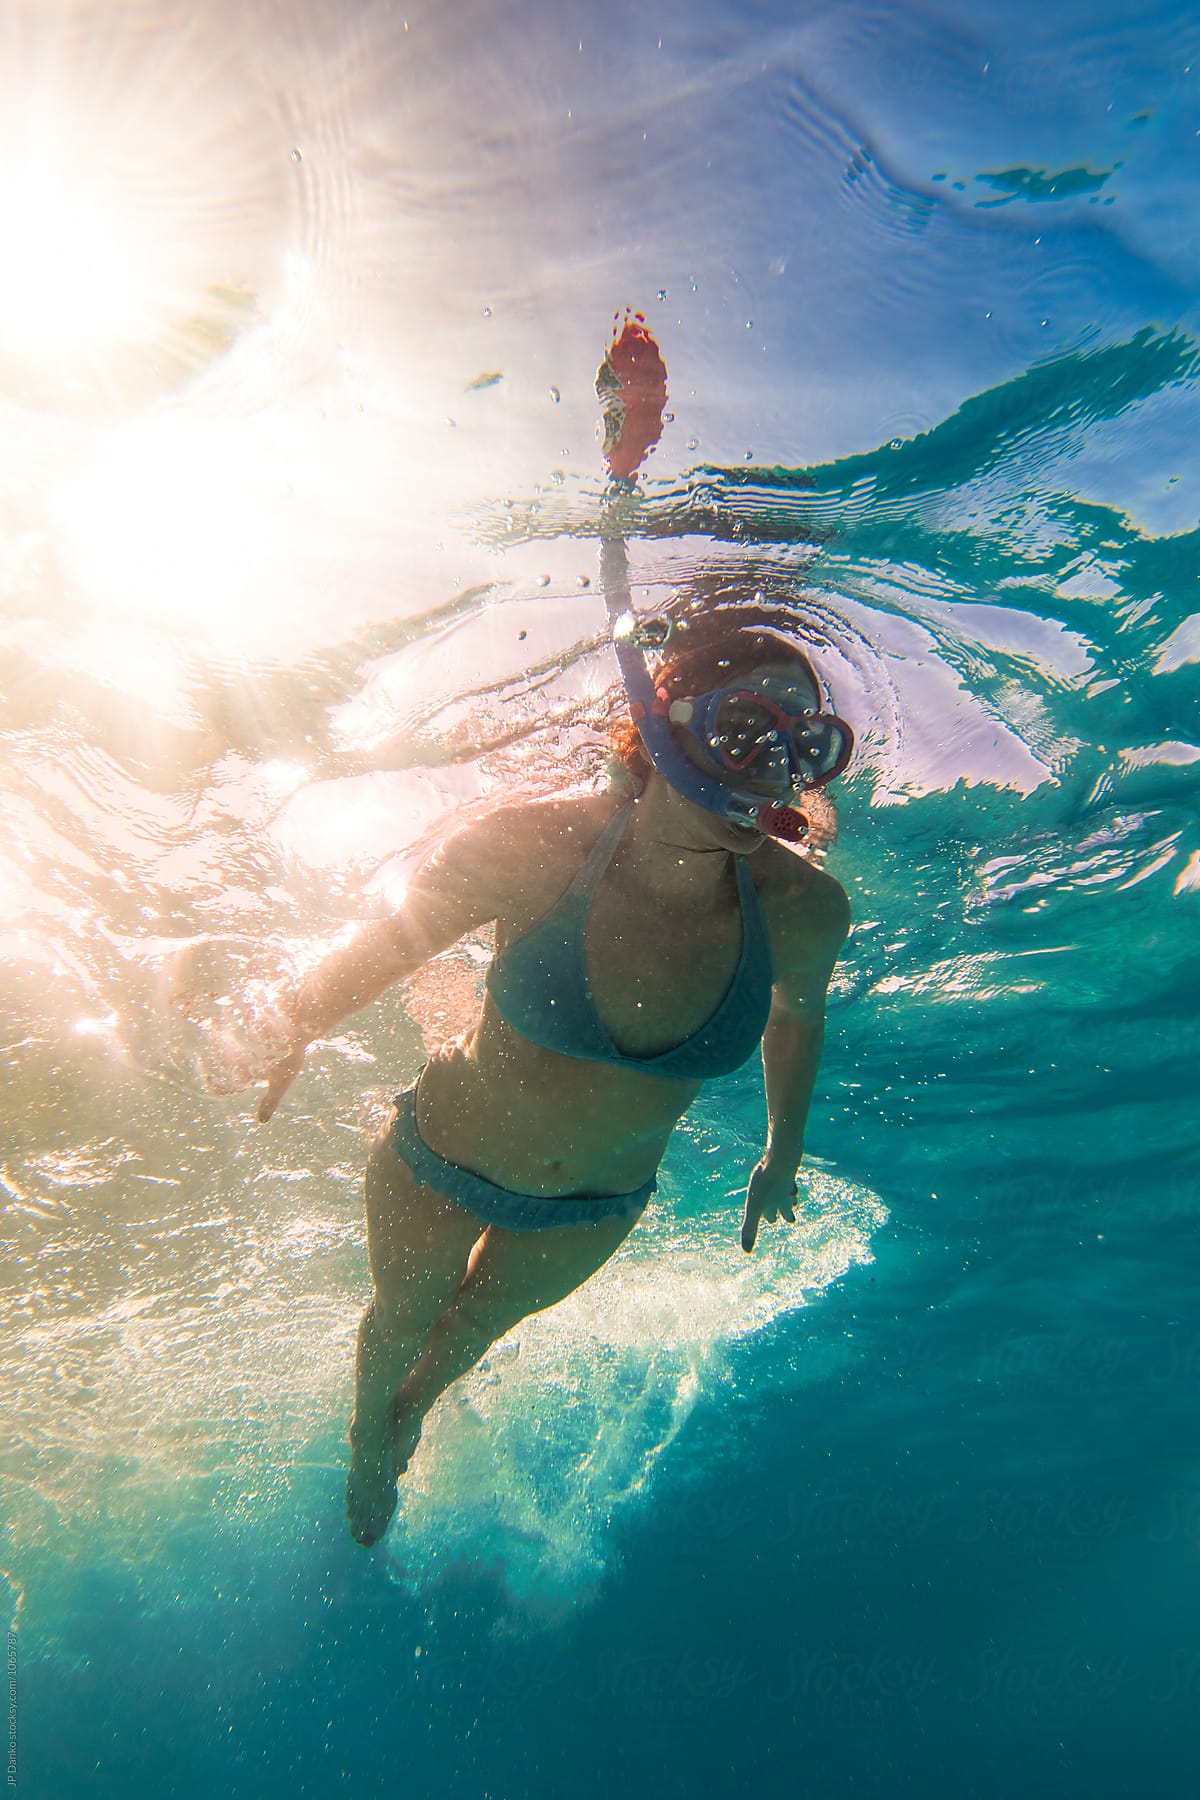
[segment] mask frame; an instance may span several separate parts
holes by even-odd
[[[684,729],[701,750],[726,770],[728,780],[751,771],[781,748],[785,752],[792,793],[820,787],[838,776],[848,764],[853,748],[853,734],[840,718],[813,708],[788,709],[771,697],[747,687],[729,686],[667,702],[668,721]],[[765,727],[744,760],[738,762],[724,746],[740,730],[736,720],[721,720],[722,709],[739,700],[763,710]],[[666,692],[660,688],[657,699],[667,703]]]

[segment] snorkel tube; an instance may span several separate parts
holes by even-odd
[[[612,625],[612,639],[633,720],[650,761],[676,793],[713,814],[794,843],[807,835],[807,822],[800,812],[706,775],[685,756],[672,731],[667,697],[656,692],[644,651],[664,644],[674,631],[671,621],[657,617],[638,621],[633,611],[629,587],[627,549],[619,518],[619,500],[633,490],[640,465],[661,435],[666,394],[666,366],[642,315],[627,312],[618,335],[619,315],[614,327],[614,339],[595,379],[605,428],[604,454],[611,479],[601,510],[601,571],[603,592]]]

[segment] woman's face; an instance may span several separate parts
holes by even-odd
[[[675,732],[676,740],[687,759],[701,772],[777,805],[786,805],[795,794],[787,753],[766,748],[743,774],[729,771],[696,741],[691,732],[681,729]],[[794,662],[767,662],[745,673],[731,675],[726,684],[729,688],[763,695],[788,712],[819,711],[821,697],[812,680]],[[707,820],[727,847],[744,851],[758,847],[765,835],[754,827],[704,813]]]
[[[675,736],[688,759],[700,770],[742,790],[783,804],[795,791],[788,758],[782,747],[774,749],[766,745],[744,772],[731,772],[687,730],[679,730]],[[725,685],[732,689],[761,695],[789,713],[820,711],[820,696],[812,680],[795,664],[782,662],[765,663],[742,675],[731,675]]]

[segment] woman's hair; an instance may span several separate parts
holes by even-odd
[[[820,684],[809,658],[791,638],[754,623],[736,621],[728,610],[724,619],[701,620],[693,618],[671,636],[652,677],[655,689],[665,689],[668,700],[699,695],[717,688],[736,685],[738,679],[769,663],[790,665],[809,681],[819,696]],[[610,746],[618,769],[613,772],[640,793],[653,769],[635,724],[627,714],[617,720],[610,730]]]

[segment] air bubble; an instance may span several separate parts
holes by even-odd
[[[292,147],[290,154],[291,160],[299,165],[303,160],[301,150],[297,147]]]
[[[561,400],[561,392],[557,387],[552,385],[549,390],[549,394],[553,403],[558,404]]]
[[[665,302],[667,298],[667,290],[664,288],[660,288],[657,292],[657,299],[661,302]]]

